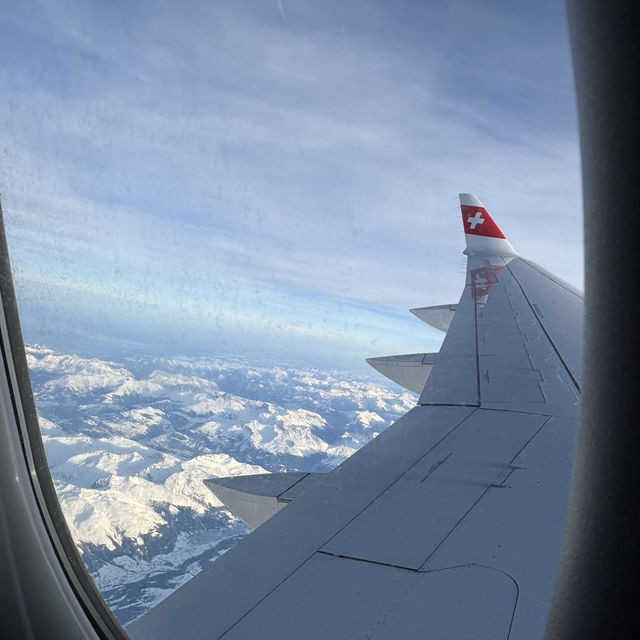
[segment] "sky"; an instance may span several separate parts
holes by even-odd
[[[194,1],[169,2],[73,0],[9,2],[0,19],[0,190],[25,339],[99,355],[115,345],[180,355],[233,353],[285,361],[356,366],[370,356],[437,350],[443,336],[406,312],[411,307],[457,302],[464,282],[464,243],[457,192],[476,192],[518,252],[582,289],[583,263],[580,172],[575,103],[567,29],[562,3],[478,1]]]

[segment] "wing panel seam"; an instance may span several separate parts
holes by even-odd
[[[522,261],[540,274],[553,282],[562,288],[569,293],[570,293],[580,300],[584,301],[584,296],[573,290],[568,286],[558,279],[557,279],[551,274],[542,270],[539,266],[527,259],[520,257]]]
[[[385,493],[405,476],[408,472],[421,462],[428,454],[436,448],[444,441],[455,431],[475,414],[479,409],[475,408],[468,415],[463,418],[416,460],[409,466],[394,480],[383,489],[374,497],[347,522],[317,548],[319,550],[327,544],[343,531],[347,527],[362,513],[368,508]]]
[[[481,391],[480,368],[479,357],[479,347],[478,324],[478,307],[474,293],[473,282],[470,286],[470,290],[473,307],[474,323],[475,345],[476,382],[476,401],[479,407],[482,404]]]
[[[401,565],[379,561],[342,554],[338,554],[323,550],[318,550],[317,553],[336,558],[369,564],[394,568],[416,574],[419,573],[428,573],[419,569],[417,569]]]
[[[536,312],[532,302],[529,299],[524,289],[512,269],[507,264],[507,267],[521,291],[524,298],[539,322],[540,327],[547,338],[550,344],[574,385],[578,392],[580,392],[580,387],[578,383],[567,364],[560,353],[554,342],[551,338],[547,330]]]
[[[281,496],[285,493],[289,491],[294,487],[298,485],[301,482],[308,477],[309,473],[307,473],[304,475],[290,486],[286,489],[281,492],[276,496],[276,500],[280,500]],[[286,500],[286,499],[282,501],[290,502],[290,500]]]
[[[468,515],[493,487],[490,483],[481,494],[464,513],[459,519],[453,527],[442,539],[431,552],[419,567],[421,569],[446,541]],[[499,477],[505,468],[509,467],[522,452],[533,440],[549,421],[552,417],[548,417],[523,445],[517,451],[496,477]]]
[[[222,638],[226,635],[237,625],[301,568],[306,563],[328,543],[392,486],[396,483],[412,468],[417,464],[431,451],[447,438],[474,414],[479,409],[475,409],[458,421],[455,425],[411,465],[392,482],[381,491],[341,527],[336,531],[327,539],[322,542],[281,580],[270,589],[241,615],[217,637]]]

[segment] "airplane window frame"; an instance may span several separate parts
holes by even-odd
[[[0,505],[1,559],[12,579],[10,586],[3,582],[4,603],[15,601],[15,608],[20,612],[9,620],[9,637],[40,637],[41,630],[54,623],[56,637],[64,628],[78,630],[78,613],[73,605],[80,606],[97,637],[107,640],[123,640],[129,637],[105,602],[88,572],[69,531],[52,480],[41,435],[30,379],[20,324],[5,231],[2,207],[0,202],[0,297],[2,302],[0,316],[0,347],[2,352],[3,370],[0,379],[0,417],[8,434],[0,458],[4,473],[17,483],[7,483],[3,489]],[[53,617],[45,612],[42,620],[33,622],[23,591],[27,591],[22,573],[21,558],[34,553],[34,546],[29,543],[29,535],[35,533],[40,537],[39,551],[46,556],[40,560],[49,564],[54,579],[68,609],[55,611]],[[76,598],[75,603],[64,593],[68,587]],[[29,482],[31,493],[24,490]]]

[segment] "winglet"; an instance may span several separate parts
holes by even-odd
[[[459,195],[466,241],[466,249],[464,253],[471,255],[478,254],[501,255],[517,255],[517,253],[493,220],[478,198],[474,194],[460,193]]]

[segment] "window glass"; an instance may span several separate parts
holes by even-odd
[[[520,252],[582,287],[582,242],[578,144],[568,41],[564,15],[558,3],[428,2],[85,2],[13,1],[0,18],[2,163],[0,187],[29,367],[50,468],[70,530],[97,585],[121,622],[127,624],[184,582],[250,531],[205,487],[204,478],[266,472],[328,471],[415,405],[416,396],[369,370],[363,359],[373,356],[437,351],[443,336],[406,312],[408,308],[458,302],[465,265],[457,192],[476,192]]]

